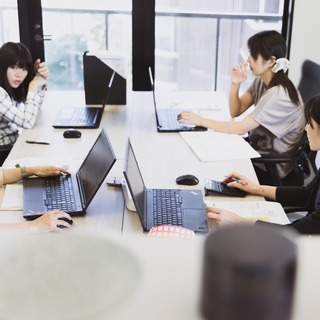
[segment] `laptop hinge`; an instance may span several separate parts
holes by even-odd
[[[85,203],[86,203],[85,194],[82,182],[80,178],[78,173],[76,173],[76,176],[77,182],[79,186],[80,197],[83,209],[84,208],[86,208]]]

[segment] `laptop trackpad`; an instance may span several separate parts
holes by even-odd
[[[183,212],[183,227],[196,231],[202,231],[207,230],[207,221],[205,217],[204,212],[202,209],[195,209],[189,208],[191,209],[184,209]]]

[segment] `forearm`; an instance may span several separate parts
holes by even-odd
[[[239,95],[239,92],[240,84],[231,84],[231,86],[229,96],[229,108],[230,114],[232,118],[239,116],[241,113],[241,103]]]
[[[249,191],[251,194],[258,195],[271,200],[276,200],[276,187],[272,186],[262,185],[254,185]]]
[[[26,232],[32,232],[32,226],[31,222],[22,222],[20,223],[0,223],[0,229],[2,232],[7,231],[11,232],[15,231],[19,231],[19,234],[21,234],[21,231]]]
[[[205,118],[201,118],[200,123],[199,125],[204,127],[209,128],[215,131],[220,132],[234,134],[242,135],[246,133],[247,133],[247,129],[243,128],[240,122],[232,121],[219,121],[211,119]]]
[[[7,184],[14,183],[22,179],[22,172],[21,168],[17,168],[13,169],[3,169],[3,184]],[[27,177],[34,176],[37,169],[38,168],[30,167],[25,167]]]

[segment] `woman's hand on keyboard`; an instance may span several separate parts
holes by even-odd
[[[70,174],[67,170],[61,167],[47,166],[49,167],[27,167],[26,170],[28,176],[32,176],[34,175],[40,177],[55,176],[63,174]]]

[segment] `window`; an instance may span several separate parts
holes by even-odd
[[[50,70],[51,75],[48,79],[50,89],[83,90],[83,71],[82,56],[85,51],[104,49],[120,53],[127,58],[127,86],[132,89],[132,72],[136,73],[134,78],[137,90],[150,90],[150,85],[146,66],[155,64],[156,86],[171,90],[229,90],[231,67],[246,58],[247,51],[246,40],[253,34],[259,31],[268,29],[283,30],[283,13],[290,0],[135,0],[123,0],[119,1],[107,0],[41,0],[44,39],[45,49],[45,58]],[[17,0],[2,0],[0,5],[1,41],[18,41],[18,21],[16,5]],[[139,51],[132,48],[132,30],[138,43]],[[132,24],[142,20],[149,20],[146,24],[141,23],[140,28],[132,28]],[[155,37],[153,31],[154,2],[155,4]],[[138,61],[138,67],[132,68],[132,61]],[[137,17],[136,22],[132,18],[132,13]],[[31,4],[31,12],[35,9]],[[148,50],[139,50],[146,47]]]
[[[187,1],[169,0],[156,0],[155,46],[155,71],[157,88],[162,87],[173,90],[220,90],[229,91],[230,71],[233,65],[237,64],[246,59],[247,53],[246,41],[253,34],[263,30],[272,29],[282,32],[282,18],[284,1],[278,0],[228,0],[224,1],[214,0],[191,0]]]
[[[19,27],[18,18],[17,1],[15,0],[1,0],[0,7],[0,45],[8,41],[19,42]]]
[[[128,81],[130,84],[131,66],[131,1],[127,0],[123,0],[116,3],[114,1],[86,0],[65,0],[61,1],[53,0],[42,0],[42,9],[44,38],[49,38],[51,41],[45,41],[45,53],[46,61],[49,67],[51,76],[48,79],[48,85],[51,89],[68,90],[83,90],[83,55],[85,51],[102,50],[106,49],[115,52],[119,52],[126,57],[128,67],[127,69]]]

